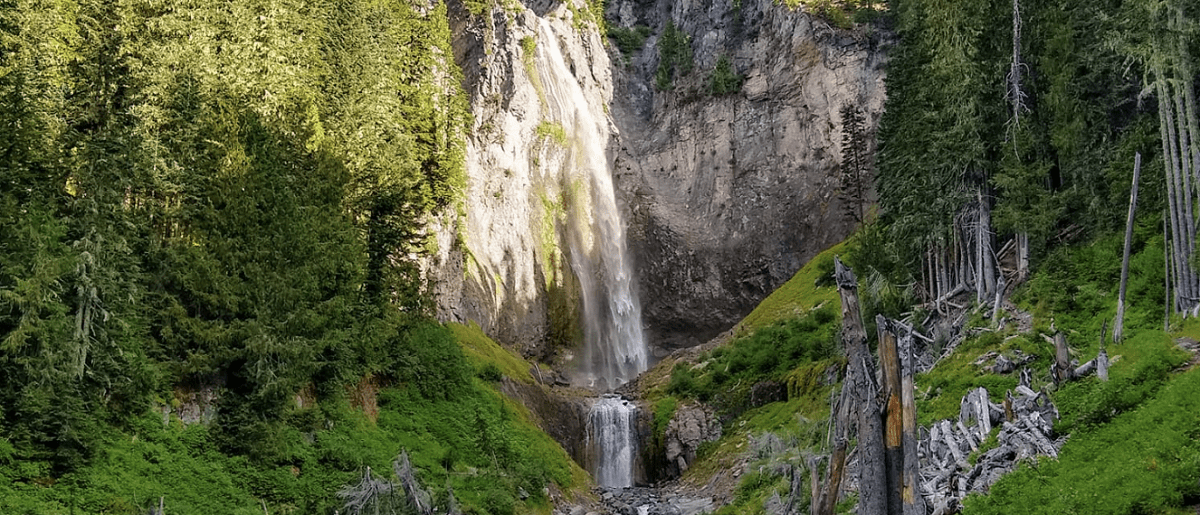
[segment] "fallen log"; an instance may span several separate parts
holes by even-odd
[[[960,508],[960,499],[971,493],[984,493],[1004,474],[1014,469],[1018,460],[1040,455],[1056,456],[1062,441],[1053,439],[1052,427],[1059,414],[1047,395],[1033,390],[1024,383],[1005,393],[1003,404],[991,403],[985,389],[973,390],[963,397],[958,421],[942,420],[920,431],[923,442],[919,447],[925,454],[919,474],[921,494],[933,513],[951,513]],[[981,454],[973,466],[966,464],[964,454],[976,450],[998,426],[997,446]],[[1022,375],[1027,376],[1029,371],[1023,368]]]
[[[1096,358],[1085,363],[1074,369],[1071,374],[1072,378],[1076,379],[1084,377],[1095,372],[1102,381],[1107,381],[1108,373],[1109,361],[1106,350],[1102,349]]]

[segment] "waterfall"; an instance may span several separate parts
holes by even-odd
[[[572,382],[597,389],[611,390],[632,379],[648,367],[647,353],[641,326],[641,309],[633,282],[633,272],[626,245],[625,229],[617,207],[606,146],[611,132],[601,102],[590,102],[561,52],[558,38],[547,19],[541,19],[538,26],[537,65],[541,87],[537,89],[551,120],[561,124],[567,138],[568,162],[572,183],[586,186],[587,195],[572,201],[569,252],[572,270],[580,283],[585,333],[585,342],[582,360]],[[593,476],[600,486],[621,488],[633,485],[637,407],[614,395],[604,395],[593,405],[588,426],[589,445],[593,453]]]
[[[575,228],[569,243],[572,269],[581,284],[585,339],[582,363],[574,383],[608,391],[630,380],[648,367],[647,354],[641,324],[641,309],[633,281],[632,265],[628,255],[624,225],[616,205],[614,188],[606,149],[610,132],[602,107],[590,102],[560,51],[558,39],[548,20],[542,19],[539,24],[538,51],[538,72],[543,86],[541,90],[551,119],[561,124],[569,140],[572,175],[586,184],[589,195],[587,205],[577,205],[573,212]]]
[[[622,399],[618,396],[609,394],[601,397],[593,406],[590,416],[588,435],[589,443],[596,454],[596,461],[593,473],[597,484],[604,487],[627,487],[633,484],[633,464],[635,452],[634,426],[636,422],[637,408],[629,402]]]

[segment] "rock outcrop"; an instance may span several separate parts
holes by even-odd
[[[714,501],[710,498],[654,488],[627,488],[623,489],[600,490],[600,497],[608,513],[614,515],[697,515],[714,512]]]
[[[529,409],[537,425],[561,445],[575,461],[585,467],[589,465],[590,458],[586,439],[589,411],[592,400],[585,392],[573,391],[569,389],[553,389],[540,384],[526,384],[505,378],[501,383],[501,391],[507,396],[518,401]]]
[[[722,426],[715,413],[707,406],[696,404],[688,404],[678,408],[666,428],[664,437],[665,445],[665,457],[668,470],[667,477],[679,477],[695,461],[697,452],[702,443],[719,440],[722,434]]]

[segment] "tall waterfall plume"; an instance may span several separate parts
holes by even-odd
[[[580,368],[574,383],[609,391],[630,380],[648,367],[648,358],[641,323],[641,308],[633,281],[632,264],[627,252],[624,226],[616,204],[614,188],[606,149],[610,130],[601,106],[590,104],[562,54],[556,34],[548,21],[543,18],[539,23],[537,67],[546,106],[551,119],[561,124],[567,137],[573,176],[587,186],[588,198],[576,200],[572,213],[575,225],[569,243],[572,270],[580,282],[585,329],[585,345]]]
[[[647,352],[641,325],[641,309],[633,282],[633,271],[626,247],[626,234],[616,203],[610,164],[606,150],[610,130],[601,106],[588,101],[576,77],[566,63],[559,46],[559,39],[548,21],[543,18],[538,25],[537,68],[541,86],[539,90],[551,120],[561,124],[568,143],[568,165],[574,191],[587,190],[572,200],[569,252],[572,269],[580,284],[584,320],[585,342],[581,363],[573,379],[574,383],[602,390],[611,390],[628,381],[647,368]],[[637,407],[615,395],[603,395],[592,407],[587,434],[593,460],[592,473],[600,486],[621,488],[633,485]]]

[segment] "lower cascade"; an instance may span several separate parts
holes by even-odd
[[[607,394],[598,399],[591,410],[588,431],[589,447],[593,449],[595,459],[593,474],[596,482],[599,486],[613,488],[625,488],[633,485],[633,467],[636,443],[634,433],[638,407],[617,395]]]

